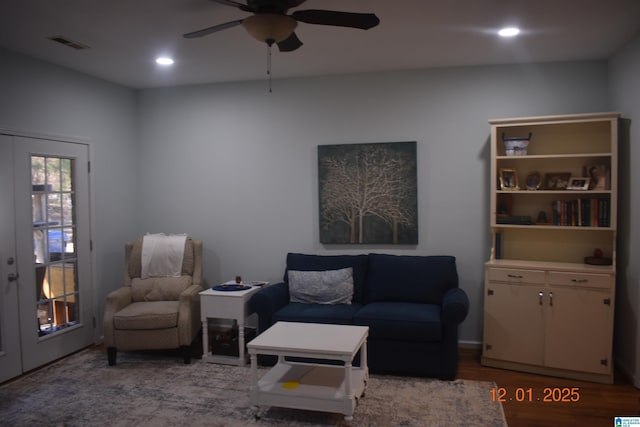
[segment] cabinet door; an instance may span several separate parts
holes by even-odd
[[[488,282],[485,289],[484,338],[484,357],[537,365],[543,364],[544,346],[544,307],[539,293],[543,291],[541,286],[521,285],[513,285],[502,283]]]
[[[545,365],[550,367],[603,374],[611,373],[612,332],[613,312],[613,298],[611,293],[589,289],[561,287],[550,287],[548,293],[548,299],[545,299],[546,309],[546,331],[547,339],[545,357]]]

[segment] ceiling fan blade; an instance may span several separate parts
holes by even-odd
[[[237,20],[231,21],[226,23],[220,24],[199,30],[182,35],[185,38],[196,38],[208,35],[212,33],[237,26],[241,24],[244,20]]]
[[[295,33],[292,33],[288,38],[278,43],[277,42],[278,47],[281,52],[288,52],[293,51],[297,49],[303,45],[303,44],[299,39]]]
[[[212,0],[212,1],[225,5],[235,7],[241,10],[248,12],[255,12],[255,10],[246,4],[231,0]]]
[[[304,3],[307,0],[247,0],[247,8],[251,9],[252,12],[257,14],[262,13],[285,14],[288,10],[288,9],[297,7]],[[234,0],[213,0],[224,2]]]
[[[368,29],[377,26],[381,20],[374,14],[368,13],[357,13],[322,10],[303,10],[293,12],[290,16],[298,21],[311,24],[339,26],[363,29]]]
[[[297,7],[306,2],[306,0],[288,0],[288,4],[287,9],[293,8]]]

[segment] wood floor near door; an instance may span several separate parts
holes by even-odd
[[[499,390],[495,396],[504,395],[503,407],[509,427],[528,427],[537,426],[542,427],[573,426],[613,426],[615,416],[640,416],[640,390],[635,388],[627,379],[617,374],[614,385],[609,385],[537,375],[482,366],[480,362],[480,354],[479,350],[461,349],[459,353],[458,379],[464,379],[495,382]],[[562,397],[563,389],[568,402],[544,402],[545,393],[551,401]],[[486,399],[492,399],[491,395]]]

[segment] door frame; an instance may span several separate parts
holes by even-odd
[[[14,182],[13,153],[14,148],[13,137],[0,134],[0,151],[7,156],[4,157],[11,166],[7,168],[0,168],[0,191],[6,190],[12,199],[11,203],[3,203],[0,207],[0,219],[11,223],[11,227],[0,227],[0,237],[14,245],[8,251],[7,256],[0,254],[0,305],[0,338],[2,342],[0,346],[0,383],[23,373],[23,368],[21,346],[20,310],[18,305],[19,297],[19,288],[15,281],[9,281],[8,275],[18,275],[18,266],[16,260],[16,242],[15,211],[13,199],[15,186]],[[6,138],[6,146],[7,150],[3,150]],[[9,261],[12,257],[13,261]]]
[[[96,263],[96,257],[93,245],[95,233],[94,226],[94,221],[95,203],[93,189],[93,173],[92,169],[93,161],[93,143],[90,139],[73,136],[50,133],[46,133],[5,127],[0,127],[0,134],[6,135],[12,137],[21,137],[60,142],[81,144],[87,146],[87,157],[90,167],[87,175],[88,179],[88,209],[89,221],[88,228],[90,244],[91,248],[89,256],[91,286],[92,297],[91,306],[94,319],[93,322],[93,341],[95,345],[100,342],[101,338],[98,325],[99,321],[99,296],[97,286]]]

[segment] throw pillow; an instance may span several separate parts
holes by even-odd
[[[302,271],[288,270],[290,301],[293,302],[323,304],[351,304],[353,293],[353,268],[344,268],[346,269],[318,271]]]

